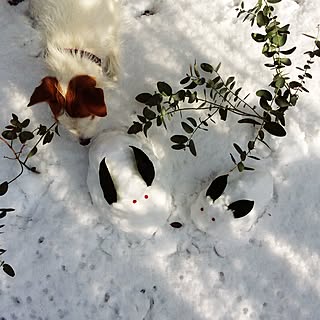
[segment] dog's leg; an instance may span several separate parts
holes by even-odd
[[[119,72],[120,67],[119,54],[118,50],[113,49],[113,50],[109,52],[109,53],[105,58],[104,64],[103,66],[103,70],[106,76],[112,80],[112,81],[116,81],[118,80]]]

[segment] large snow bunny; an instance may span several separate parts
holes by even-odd
[[[167,186],[162,185],[159,178],[160,162],[151,148],[141,138],[118,131],[109,131],[101,134],[94,140],[89,152],[89,166],[87,182],[88,186],[94,205],[100,209],[107,217],[110,222],[116,225],[123,231],[143,237],[151,236],[156,230],[166,222],[171,210],[171,196]]]
[[[266,168],[258,168],[254,171],[248,171],[244,173],[235,173],[217,176],[208,187],[201,191],[191,206],[191,218],[197,227],[204,232],[214,235],[221,239],[230,232],[234,232],[247,231],[257,220],[263,213],[267,205],[272,198],[273,194],[273,179],[271,175]]]

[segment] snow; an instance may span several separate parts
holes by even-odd
[[[302,95],[297,107],[287,113],[286,137],[267,140],[273,151],[257,150],[263,161],[252,179],[234,176],[226,196],[256,197],[259,204],[245,225],[238,228],[237,221],[225,221],[221,224],[202,223],[195,211],[198,205],[205,204],[210,214],[212,207],[203,194],[215,177],[231,169],[232,163],[229,157],[234,142],[243,145],[252,135],[251,127],[237,124],[231,118],[225,123],[219,122],[197,138],[198,156],[172,150],[169,141],[170,134],[181,130],[179,118],[172,122],[167,133],[161,128],[151,128],[147,144],[143,137],[128,137],[137,140],[138,146],[145,147],[158,171],[155,185],[162,185],[167,197],[172,197],[163,219],[155,221],[154,229],[143,235],[143,228],[129,232],[123,227],[124,219],[113,220],[116,207],[100,212],[98,203],[92,204],[89,192],[98,183],[96,175],[87,186],[87,168],[96,169],[103,151],[97,137],[98,150],[91,149],[94,161],[89,161],[88,148],[80,146],[61,128],[61,137],[41,149],[32,162],[42,174],[26,173],[9,187],[9,192],[0,199],[1,207],[12,207],[16,209],[0,222],[5,224],[0,247],[8,250],[2,257],[15,268],[16,276],[12,278],[0,273],[0,319],[127,319],[132,320],[211,319],[317,319],[320,296],[319,265],[320,261],[319,248],[320,211],[319,206],[320,132],[319,128],[320,114],[317,95],[320,84],[319,62],[317,61],[307,86],[311,93]],[[138,93],[154,91],[157,81],[162,80],[174,85],[183,77],[194,60],[216,64],[222,61],[222,76],[234,75],[245,92],[254,92],[270,83],[271,75],[263,66],[264,60],[260,53],[260,45],[250,39],[251,27],[236,20],[235,9],[239,1],[145,0],[123,1],[122,64],[122,78],[117,89],[108,91],[109,114],[102,126],[107,132],[118,130],[124,135],[142,106],[133,99]],[[1,0],[0,5],[0,128],[5,127],[13,112],[37,124],[52,125],[50,110],[45,105],[26,108],[33,89],[47,73],[40,57],[40,38],[26,15],[27,1],[13,7]],[[291,24],[291,43],[299,48],[293,55],[293,65],[303,65],[305,57],[300,55],[310,48],[310,41],[302,33],[315,34],[320,10],[317,0],[302,1],[284,0],[279,4],[281,21]],[[0,182],[11,179],[19,169],[15,162],[1,158]],[[120,148],[114,153],[115,160],[122,160],[129,166],[127,155],[121,153]],[[240,193],[241,183],[248,183],[253,193]],[[10,151],[1,143],[0,156],[10,156]],[[180,222],[183,227],[176,229],[171,227],[171,222]],[[152,11],[153,15],[140,15],[147,10]],[[255,98],[252,93],[249,99],[252,103]],[[129,216],[129,222],[134,222],[134,216]],[[247,6],[255,2],[247,0]]]

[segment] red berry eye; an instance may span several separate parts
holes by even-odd
[[[133,200],[133,204],[136,204],[137,202],[137,200]]]
[[[211,220],[214,222],[215,220],[214,216]]]
[[[147,199],[150,197],[147,195],[145,195],[144,198]]]

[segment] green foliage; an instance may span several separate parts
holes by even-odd
[[[195,136],[199,131],[208,131],[208,123],[216,123],[217,119],[221,121],[227,121],[230,113],[239,116],[238,123],[253,126],[257,132],[244,148],[234,143],[235,154],[230,154],[233,166],[227,174],[220,177],[215,183],[218,194],[226,186],[228,174],[236,169],[240,172],[254,169],[245,165],[245,161],[249,158],[255,160],[260,160],[251,154],[259,143],[270,149],[264,138],[269,134],[278,137],[286,137],[285,122],[286,111],[297,104],[301,92],[309,92],[305,85],[307,79],[312,79],[311,70],[315,57],[320,57],[320,42],[317,36],[305,35],[313,40],[314,48],[306,52],[307,60],[302,67],[298,66],[297,70],[301,71],[297,79],[290,79],[287,67],[292,66],[292,60],[288,57],[295,52],[296,47],[285,48],[290,34],[290,24],[282,25],[275,13],[275,5],[282,0],[258,0],[253,8],[246,10],[243,2],[239,5],[237,17],[250,22],[252,26],[255,25],[263,31],[251,34],[252,39],[261,44],[262,48],[261,52],[268,61],[265,65],[272,73],[272,78],[267,87],[257,90],[255,94],[258,101],[257,105],[251,105],[245,101],[249,94],[244,95],[234,76],[230,76],[224,79],[219,72],[222,63],[214,66],[206,62],[199,65],[195,62],[190,66],[189,71],[180,81],[180,86],[177,91],[173,90],[171,85],[163,81],[157,82],[157,90],[153,93],[141,93],[135,99],[144,105],[143,114],[137,116],[138,120],[129,128],[128,133],[135,134],[143,132],[147,138],[147,132],[154,124],[167,128],[166,123],[178,114],[182,117],[181,124],[182,133],[173,134],[170,139],[174,150],[189,150],[193,156],[197,156]],[[238,213],[234,214],[240,216],[250,210],[252,203],[244,201],[235,204],[233,209]],[[183,112],[202,113],[199,117],[190,115],[184,119]]]
[[[8,275],[12,277],[16,276],[15,275],[15,273],[12,267],[11,266],[0,259],[0,268]],[[11,208],[0,208],[0,219],[1,219],[5,218],[7,214],[15,210]],[[0,257],[7,251],[1,248],[0,248]],[[4,233],[1,230],[1,229],[5,226],[1,224],[0,226],[0,234]]]
[[[7,159],[17,161],[20,166],[20,170],[19,174],[9,181],[0,182],[0,197],[7,193],[10,184],[20,177],[25,169],[35,173],[39,173],[35,166],[31,167],[27,164],[30,158],[32,158],[38,151],[38,146],[42,141],[42,146],[51,142],[55,134],[59,135],[57,122],[55,123],[48,128],[46,126],[42,125],[31,131],[28,129],[31,121],[27,119],[20,121],[18,116],[16,114],[12,114],[12,118],[9,123],[5,128],[0,137],[0,141],[4,143],[9,148],[13,154],[13,158],[5,157]],[[29,152],[25,150],[29,148]],[[36,141],[32,146],[35,139]]]
[[[209,121],[215,123],[214,117],[227,122],[229,112],[240,116],[239,123],[253,125],[257,130],[257,134],[253,140],[248,143],[248,148],[239,152],[239,148],[235,148],[239,155],[239,162],[233,161],[240,172],[248,169],[242,163],[255,147],[257,142],[262,143],[268,147],[264,140],[266,133],[283,138],[286,134],[285,125],[285,114],[287,110],[297,104],[300,92],[309,92],[305,87],[306,78],[312,79],[310,71],[315,56],[320,56],[320,41],[315,37],[306,35],[315,40],[315,49],[307,52],[309,58],[303,68],[297,67],[302,72],[296,80],[291,80],[286,71],[286,67],[291,66],[293,62],[287,57],[295,51],[296,47],[284,49],[289,33],[289,24],[282,26],[274,12],[274,5],[282,0],[271,0],[265,1],[259,0],[253,8],[245,11],[243,1],[238,9],[238,17],[244,16],[243,21],[249,20],[253,26],[254,23],[265,31],[261,33],[252,33],[252,38],[256,41],[262,43],[262,54],[272,61],[264,65],[274,73],[268,88],[263,88],[256,91],[258,99],[258,106],[251,106],[245,101],[249,94],[243,97],[240,93],[242,88],[238,85],[234,76],[223,79],[219,73],[221,62],[215,67],[208,63],[194,64],[190,66],[190,72],[185,75],[180,82],[180,87],[175,93],[170,85],[163,81],[157,83],[158,92],[152,93],[141,93],[135,99],[144,105],[143,114],[137,116],[138,120],[129,128],[128,133],[133,134],[144,132],[145,136],[154,123],[158,126],[166,126],[166,121],[171,119],[177,113],[181,114],[186,111],[207,111],[207,116],[197,118],[189,116],[181,121],[182,134],[174,134],[170,139],[173,143],[172,148],[176,150],[189,150],[193,155],[197,155],[194,137],[198,131],[207,131]]]

